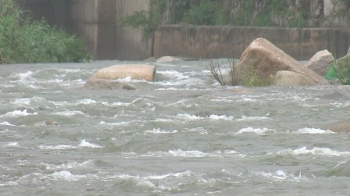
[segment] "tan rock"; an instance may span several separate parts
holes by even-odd
[[[169,62],[178,60],[182,60],[180,59],[175,57],[169,56],[162,56],[164,57],[160,57],[159,60],[158,58],[156,62]]]
[[[315,72],[321,76],[326,76],[327,73],[333,64],[335,59],[334,58],[332,54],[327,50],[323,50],[318,52],[304,65]]]
[[[267,40],[262,38],[258,38],[252,42],[244,52],[241,57],[240,62],[235,66],[235,70],[238,76],[239,83],[244,85],[244,81],[248,73],[253,73],[264,79],[267,81],[279,71],[283,70],[295,72],[305,76],[313,80],[316,84],[323,85],[328,84],[328,81],[323,78],[313,71],[306,67],[302,65],[297,61],[293,58],[275,46]]]
[[[140,64],[132,64],[128,65],[116,65],[104,68],[98,71],[92,78],[107,79],[123,79],[129,77],[134,80],[141,80],[154,81],[154,79],[156,71],[156,67],[152,65]]]
[[[285,86],[310,86],[317,85],[313,80],[306,76],[301,74],[289,71],[278,71],[274,77],[273,78],[273,83],[274,85]]]
[[[92,90],[111,89],[120,89],[131,90],[135,90],[136,88],[134,85],[123,83],[116,80],[103,79],[93,78],[92,78],[85,82],[84,88]]]
[[[336,123],[328,127],[328,129],[334,132],[350,132],[350,121],[346,121],[344,122]]]

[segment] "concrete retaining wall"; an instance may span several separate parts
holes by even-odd
[[[342,29],[297,29],[275,28],[242,27],[222,26],[218,27],[208,26],[184,26],[178,25],[164,26],[160,26],[154,35],[143,40],[141,31],[133,28],[120,27],[118,24],[120,18],[131,14],[135,11],[148,11],[150,8],[150,0],[43,0],[15,0],[26,9],[33,11],[33,17],[37,19],[44,17],[48,20],[51,25],[61,26],[71,32],[83,37],[87,40],[87,47],[95,59],[111,59],[128,60],[145,59],[151,56],[159,57],[168,55],[201,58],[230,58],[234,56],[238,59],[250,42],[259,37],[263,37],[269,40],[290,55],[299,60],[307,60],[319,50],[327,49],[338,57],[343,56],[347,51],[350,43],[349,32]]]
[[[15,0],[24,9],[32,11],[32,15],[34,19],[39,19],[43,17],[52,25],[65,28],[68,32],[76,34],[85,38],[87,42],[87,47],[95,59],[117,59],[121,60],[132,59],[145,59],[152,55],[153,36],[143,41],[141,31],[137,29],[121,27],[118,24],[118,20],[126,15],[130,15],[135,11],[148,11],[150,8],[150,0],[58,0]]]
[[[239,58],[242,53],[253,40],[260,37],[265,38],[293,57],[298,60],[308,60],[317,52],[324,49],[327,49],[338,57],[345,55],[349,46],[349,32],[342,29],[312,29],[282,28],[237,27],[227,26],[214,27],[210,26],[188,26],[171,25],[159,27],[155,34],[154,49],[154,56],[159,57],[168,55],[173,56],[178,56],[200,58]]]
[[[115,57],[120,60],[137,59],[145,59],[152,56],[152,52],[153,36],[143,38],[142,30],[129,27],[122,27],[117,23],[121,18],[126,16],[131,15],[136,11],[150,11],[150,0],[116,0],[116,13],[117,19],[116,34],[117,36],[116,41],[117,49]]]
[[[65,24],[66,29],[71,33],[75,33],[83,37],[87,40],[88,47],[95,59],[115,59],[116,47],[116,36],[115,23],[116,17],[115,12],[116,2],[113,0],[106,0],[102,1],[98,0],[71,0],[67,2],[67,18]]]

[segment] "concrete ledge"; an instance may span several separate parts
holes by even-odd
[[[257,38],[261,37],[268,40],[294,58],[298,60],[308,60],[317,52],[321,50],[327,49],[336,56],[344,56],[349,46],[349,31],[342,29],[312,28],[302,28],[304,29],[290,28],[260,27],[243,27],[221,26],[199,26],[169,25],[165,26],[160,26],[155,33],[154,46],[154,57],[169,56],[177,56],[201,58],[239,58],[248,45]]]

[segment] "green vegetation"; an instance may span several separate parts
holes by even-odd
[[[61,29],[50,27],[45,20],[35,21],[31,20],[28,13],[26,13],[19,8],[12,0],[8,0],[0,5],[0,64],[23,63],[42,63],[46,62],[50,63],[61,62],[87,62],[91,60],[91,55],[86,51],[84,41],[76,36],[67,34],[66,32]]]
[[[336,77],[342,84],[346,85],[350,85],[350,61],[349,56],[346,56],[340,59],[333,65],[331,69],[335,72]]]
[[[213,25],[227,25],[250,26],[280,26],[300,28],[305,27],[309,19],[315,19],[314,16],[310,16],[310,0],[301,0],[298,6],[288,1],[274,0],[191,0],[151,0],[151,11],[147,12],[143,11],[135,12],[132,15],[124,17],[120,21],[121,26],[129,26],[137,28],[141,28],[146,36],[155,31],[160,24],[163,24],[163,14],[169,9],[166,5],[171,1],[175,1],[174,6],[170,11],[174,12],[171,24]],[[350,0],[340,0],[341,6],[343,7],[350,6]],[[324,20],[323,18],[319,18],[316,20]]]
[[[128,26],[136,28],[140,28],[142,30],[144,39],[146,37],[155,31],[161,23],[162,17],[162,15],[164,11],[163,9],[165,5],[166,1],[167,0],[151,0],[151,10],[150,12],[142,11],[138,11],[129,16],[121,18],[119,22],[121,26]]]

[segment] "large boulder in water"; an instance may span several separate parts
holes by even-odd
[[[85,82],[84,88],[92,90],[111,89],[121,89],[130,90],[134,90],[137,88],[133,85],[132,85],[120,82],[116,80],[104,79],[92,78]]]
[[[328,81],[323,78],[313,71],[306,67],[300,64],[300,63],[267,40],[262,38],[258,38],[251,43],[247,48],[242,55],[240,60],[235,66],[235,70],[237,77],[238,84],[245,85],[245,80],[250,77],[251,74],[253,74],[260,78],[264,79],[271,82],[271,78],[279,71],[285,70],[297,73],[309,78],[317,84],[322,85],[328,84]]]
[[[101,69],[91,78],[106,79],[122,79],[130,77],[131,79],[136,80],[144,80],[153,82],[154,80],[155,75],[156,71],[156,67],[152,65],[140,64],[130,64],[126,65],[115,65]]]
[[[308,77],[307,77],[304,75],[297,73],[289,71],[278,71],[274,77],[273,78],[273,83],[274,85],[283,86],[311,86],[316,85],[316,83]]]
[[[327,73],[333,64],[335,60],[332,54],[327,50],[323,50],[318,52],[304,65],[315,72],[321,76],[326,76]]]

